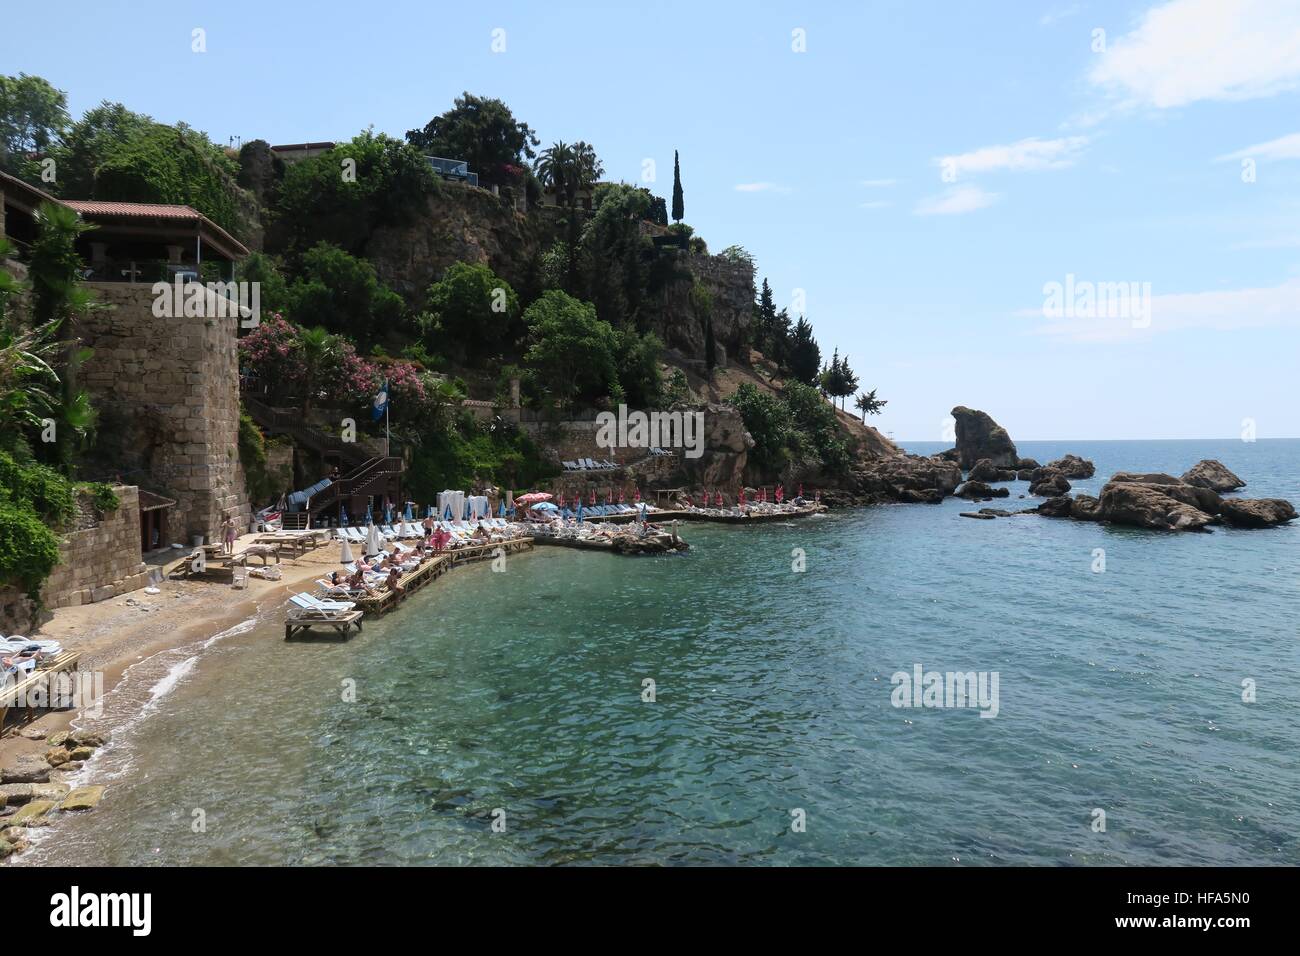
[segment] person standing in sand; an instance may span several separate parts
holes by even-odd
[[[228,554],[233,554],[233,550],[236,538],[236,534],[233,521],[229,513],[226,513],[223,519],[222,529],[223,543],[223,553]]]

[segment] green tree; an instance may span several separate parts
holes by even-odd
[[[648,272],[646,264],[650,240],[642,234],[640,224],[650,209],[650,194],[644,190],[624,183],[606,183],[596,188],[592,215],[583,229],[576,259],[578,270],[577,286],[594,305],[600,318],[617,328],[630,328],[638,325],[647,288]]]
[[[664,398],[662,375],[659,364],[659,357],[662,351],[662,341],[653,333],[638,334],[635,330],[627,329],[618,333],[616,360],[619,381],[622,387],[626,401],[630,406],[642,408],[657,407]]]
[[[519,314],[519,300],[512,287],[483,264],[454,263],[442,277],[428,288],[426,296],[426,312],[419,318],[430,347],[439,352],[457,352],[461,358],[480,359],[495,355],[513,343]]]
[[[788,407],[777,397],[760,390],[752,382],[744,382],[727,401],[738,408],[747,431],[756,443],[751,453],[756,469],[763,473],[776,473],[785,468],[790,460],[790,448],[794,437],[792,416]]]
[[[273,313],[287,310],[290,306],[289,287],[277,258],[260,252],[253,252],[239,266],[238,278],[242,281],[259,283],[259,308],[265,313]]]
[[[616,359],[619,349],[619,338],[612,326],[598,318],[594,306],[556,290],[544,292],[524,313],[524,320],[529,330],[529,346],[524,358],[525,368],[530,374],[532,392],[544,402],[549,401],[563,407],[571,407],[578,402],[598,400],[606,396],[622,399]]]
[[[405,307],[401,298],[379,282],[371,264],[325,242],[319,242],[302,257],[301,273],[289,290],[290,313],[297,322],[323,325],[329,331],[348,335],[359,341],[368,343],[383,333],[401,326]]]
[[[817,381],[821,365],[821,356],[820,349],[814,337],[811,324],[801,315],[790,335],[786,366],[797,381],[810,385]]]
[[[0,168],[15,175],[22,175],[36,183],[40,178],[32,174],[27,161],[29,154],[45,152],[63,133],[69,122],[66,94],[41,77],[20,73],[16,76],[0,76]]]
[[[146,115],[134,113],[121,105],[106,102],[88,111],[49,152],[57,161],[59,195],[110,201],[143,202],[190,205],[239,238],[248,239],[257,229],[257,209],[254,197],[238,185],[238,166],[203,133],[182,124],[173,126],[157,123]]]
[[[368,130],[318,156],[288,165],[279,192],[276,221],[268,233],[268,246],[287,252],[290,262],[317,241],[329,242],[359,256],[374,230],[380,226],[410,223],[438,189],[437,178],[419,149],[388,136]]]
[[[503,100],[477,96],[467,92],[455,99],[453,108],[435,117],[421,129],[407,131],[407,141],[426,154],[467,161],[471,171],[476,172],[481,183],[488,185],[507,185],[513,177],[511,168],[521,166],[535,157],[534,148],[539,142],[534,132],[526,123],[518,122]]]
[[[340,342],[337,336],[332,335],[323,327],[318,326],[303,330],[298,335],[296,345],[296,357],[300,364],[304,391],[303,402],[303,417],[308,416],[320,391],[324,373],[338,362],[340,350]]]
[[[867,414],[879,414],[888,401],[876,399],[876,390],[874,389],[869,392],[859,394],[855,401],[855,409],[861,411],[863,422],[865,425]]]
[[[94,427],[94,415],[87,395],[77,384],[77,369],[89,355],[89,351],[79,348],[75,323],[92,306],[92,298],[79,279],[85,266],[75,248],[78,237],[93,227],[83,222],[74,211],[63,205],[44,203],[37,212],[38,235],[32,246],[29,268],[32,296],[33,326],[38,329],[47,329],[60,339],[60,356],[57,370],[60,380],[60,399],[54,449],[65,471],[71,469],[73,451]]]
[[[684,201],[680,175],[679,155],[675,149],[674,154],[674,178],[672,198],[672,219],[676,222],[681,222],[684,216]]]

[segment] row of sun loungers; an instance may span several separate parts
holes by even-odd
[[[506,536],[515,531],[514,525],[502,518],[490,518],[486,517],[473,521],[432,522],[434,529],[447,531],[452,534],[454,539],[462,535],[468,537],[481,526],[490,533]],[[399,522],[392,525],[379,525],[380,536],[386,541],[407,540],[416,540],[425,538],[428,534],[423,524],[418,522]],[[351,543],[362,544],[367,543],[367,528],[342,527],[334,529],[338,540],[346,540]]]
[[[606,460],[594,460],[589,458],[585,458],[574,461],[562,461],[563,468],[567,471],[606,470],[616,469],[622,467],[615,462]]]
[[[608,505],[583,506],[583,517],[603,517],[637,513],[640,509],[636,506],[624,504],[606,504]],[[567,507],[556,512],[561,518],[576,518],[578,509]],[[651,513],[656,509],[650,508]]]
[[[302,592],[290,598],[290,618],[296,620],[335,620],[352,612],[356,606],[354,602],[318,598],[306,592]]]

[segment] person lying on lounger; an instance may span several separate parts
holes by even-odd
[[[363,591],[368,595],[373,594],[373,590],[365,579],[365,572],[359,565],[357,570],[348,580],[347,585],[350,590],[356,590]]]
[[[401,573],[398,567],[394,566],[390,569],[388,577],[385,583],[385,587],[390,591],[397,591],[400,587],[400,579]]]

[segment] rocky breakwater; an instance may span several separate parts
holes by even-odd
[[[104,792],[104,786],[80,786],[73,788],[66,778],[81,767],[107,739],[103,733],[85,731],[61,731],[49,736],[45,743],[49,747],[44,755],[32,754],[20,758],[11,766],[0,769],[0,860],[25,849],[30,845],[27,837],[29,828],[51,825],[61,813],[92,811],[99,803]],[[35,740],[41,737],[23,733]]]
[[[1051,497],[1036,509],[1039,514],[1160,530],[1207,531],[1214,525],[1224,524],[1241,528],[1266,528],[1289,522],[1297,516],[1294,506],[1286,499],[1255,499],[1225,498],[1208,483],[1231,483],[1237,488],[1246,484],[1216,461],[1207,460],[1199,463],[1181,477],[1160,473],[1116,472],[1105,485],[1099,498],[1083,495],[1073,499],[1066,495]],[[1188,476],[1203,479],[1204,483],[1197,484],[1187,480]]]
[[[938,456],[899,455],[858,463],[851,472],[851,484],[858,499],[865,503],[939,503],[945,497],[954,493],[963,480],[961,470],[957,463]]]

